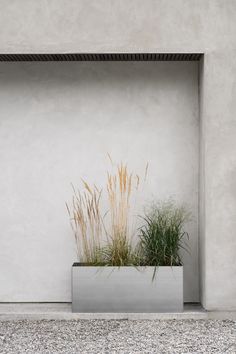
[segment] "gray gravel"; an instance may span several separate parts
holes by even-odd
[[[45,354],[62,353],[84,353],[105,353],[109,354],[116,353],[169,353],[173,354],[178,353],[210,353],[232,353],[236,354],[236,321],[204,320],[165,320],[151,321],[105,320],[77,320],[65,321],[53,320],[31,321],[24,320],[20,321],[6,321],[0,322],[0,353],[30,353],[34,354],[41,353]]]

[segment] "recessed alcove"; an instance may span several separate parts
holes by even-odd
[[[189,227],[191,254],[184,254],[184,293],[186,302],[199,302],[198,222],[199,194],[199,61],[202,54],[149,54],[40,54],[0,55],[0,61],[9,61],[0,64],[0,155],[0,183],[1,199],[5,206],[0,215],[2,237],[0,241],[4,253],[0,260],[0,266],[4,275],[0,295],[0,301],[35,301],[39,302],[70,301],[70,267],[75,257],[74,242],[64,204],[71,196],[70,182],[80,184],[80,176],[99,185],[103,183],[108,168],[107,153],[117,162],[125,161],[131,169],[141,174],[148,161],[149,169],[142,201],[144,205],[155,198],[162,199],[172,196],[178,201],[187,203],[192,213],[192,220]]]

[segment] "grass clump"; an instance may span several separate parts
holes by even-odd
[[[74,193],[71,206],[66,204],[75,238],[77,251],[80,262],[91,264],[96,264],[101,262],[100,258],[100,253],[103,230],[103,222],[100,210],[100,203],[102,191],[95,186],[91,187],[87,182],[83,181],[83,191],[77,190],[72,186]]]
[[[121,266],[133,265],[137,260],[132,242],[132,233],[130,213],[131,207],[131,199],[133,192],[138,190],[140,180],[138,175],[134,175],[128,171],[128,167],[121,162],[116,168],[114,173],[107,173],[106,190],[106,195],[108,203],[108,209],[101,213],[101,198],[105,196],[96,186],[92,187],[85,181],[83,181],[83,190],[76,190],[73,186],[73,196],[71,205],[66,204],[70,218],[71,224],[74,234],[78,253],[78,257],[80,262],[92,265],[98,265]],[[107,217],[101,217],[102,214]]]
[[[116,266],[123,266],[132,265],[136,257],[135,256],[132,246],[132,231],[130,227],[130,203],[132,192],[138,189],[139,183],[139,178],[136,174],[135,178],[131,173],[128,172],[127,166],[122,163],[116,167],[116,174],[107,174],[107,188],[109,207],[108,216],[110,220],[107,235],[107,245],[102,250],[102,256],[103,260],[107,265]]]
[[[178,266],[182,265],[182,260],[180,254],[180,250],[183,249],[187,250],[185,239],[188,235],[184,228],[185,223],[190,219],[190,214],[184,206],[177,206],[175,202],[171,200],[163,202],[151,205],[151,206],[143,219],[145,224],[139,229],[139,248],[140,260],[143,265],[159,267],[157,266]]]

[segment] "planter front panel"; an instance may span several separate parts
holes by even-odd
[[[141,267],[137,269],[133,267],[100,267],[72,266],[72,312],[134,312],[138,313],[145,312],[179,312],[183,311],[183,267],[158,267],[155,278],[152,282],[154,267]]]

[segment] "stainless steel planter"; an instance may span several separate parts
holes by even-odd
[[[132,267],[104,267],[82,266],[74,264],[72,268],[72,311],[75,312],[134,312],[138,313],[147,312],[179,312],[183,311],[183,267],[158,267],[155,278],[152,282],[154,267],[140,267],[136,268]]]

